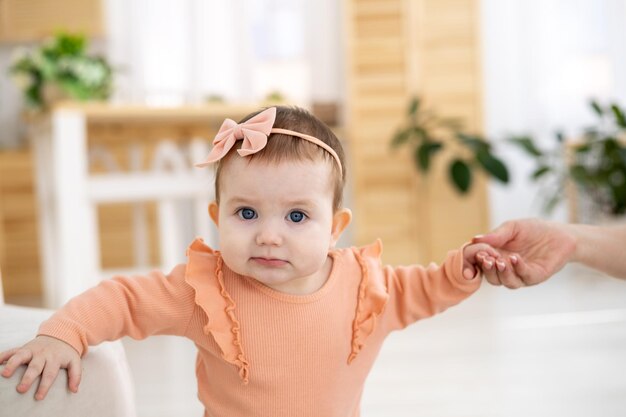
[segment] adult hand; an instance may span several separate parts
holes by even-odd
[[[507,221],[486,235],[480,235],[473,238],[473,243],[487,243],[497,250],[510,252],[504,265],[497,265],[494,259],[492,268],[483,267],[483,272],[487,281],[495,285],[504,285],[510,288],[516,288],[538,284],[546,280],[562,268],[572,257],[576,248],[576,236],[568,229],[568,225],[534,219]]]

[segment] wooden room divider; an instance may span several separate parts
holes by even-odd
[[[451,186],[441,160],[431,170],[427,178],[417,173],[410,154],[402,150],[392,151],[390,145],[391,139],[405,117],[410,98],[417,94],[440,116],[462,120],[468,130],[479,131],[482,123],[482,105],[480,55],[479,0],[345,0],[345,20],[348,61],[346,65],[348,86],[346,131],[350,141],[355,219],[354,235],[357,244],[365,244],[381,237],[385,246],[384,261],[394,263],[441,261],[449,249],[457,247],[477,233],[484,232],[488,225],[488,210],[484,178],[477,178],[469,196],[460,196]]]

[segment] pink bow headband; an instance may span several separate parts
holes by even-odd
[[[225,120],[219,130],[213,142],[213,147],[206,160],[201,163],[195,165],[198,167],[205,167],[221,159],[228,153],[238,140],[243,139],[242,147],[236,151],[242,156],[247,156],[258,152],[266,146],[268,137],[272,133],[280,133],[297,137],[313,143],[327,151],[334,159],[338,166],[340,174],[342,173],[342,166],[339,158],[336,152],[327,144],[315,137],[301,133],[285,129],[273,128],[276,116],[276,107],[271,107],[261,112],[243,123],[239,124],[229,118]]]

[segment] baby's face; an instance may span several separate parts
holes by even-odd
[[[223,168],[220,180],[220,207],[213,207],[217,214],[221,255],[228,267],[239,274],[250,277],[278,291],[297,294],[306,293],[325,282],[331,263],[327,253],[336,241],[333,235],[333,188],[331,182],[331,164],[311,161],[287,161],[279,163],[250,162],[244,158],[236,156],[229,160]]]

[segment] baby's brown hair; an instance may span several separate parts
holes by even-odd
[[[341,208],[343,192],[345,181],[345,155],[340,141],[329,127],[309,112],[301,108],[284,106],[276,106],[276,118],[272,128],[286,129],[315,137],[329,146],[335,151],[341,163],[341,170],[330,153],[321,147],[299,137],[281,133],[272,133],[268,138],[267,145],[258,152],[246,157],[249,161],[256,160],[271,163],[278,163],[283,161],[302,160],[314,161],[321,158],[333,166],[333,181],[334,185],[333,210],[336,211]],[[216,164],[215,187],[215,197],[218,204],[220,192],[219,184],[221,171],[223,166],[241,146],[241,140]],[[245,122],[266,109],[262,109],[244,117],[239,123]]]

